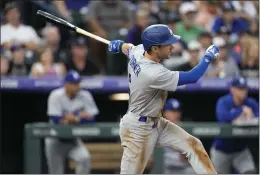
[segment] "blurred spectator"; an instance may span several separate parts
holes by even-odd
[[[243,76],[250,77],[258,77],[259,71],[259,41],[258,39],[253,37],[246,33],[244,33],[240,38],[240,43],[242,50],[243,51],[239,54],[242,56],[241,60],[237,60],[238,62],[239,68],[241,69],[241,73]]]
[[[229,36],[230,36],[230,32],[228,30],[226,26],[224,26],[220,27],[217,31],[216,29],[215,37],[219,37],[223,38],[226,42],[228,44],[232,44],[232,40],[231,42]]]
[[[59,76],[63,76],[65,72],[65,68],[63,64],[61,63],[54,63],[53,60],[54,60],[53,55],[51,49],[47,48],[46,48],[40,56],[39,62],[34,63],[31,70],[31,76],[34,77],[46,77]]]
[[[213,39],[213,44],[217,46],[218,47],[220,51],[219,50],[220,55],[219,55],[218,59],[214,60],[209,66],[206,72],[206,76],[211,77],[217,77],[221,78],[232,77],[238,75],[239,75],[239,70],[237,65],[233,59],[229,56],[228,51],[225,40],[223,38],[217,37]]]
[[[160,13],[159,3],[158,1],[150,0],[141,0],[138,2],[137,9],[141,9],[140,8],[149,10],[149,25],[162,23],[162,21],[161,17],[159,13]]]
[[[231,35],[230,37],[232,42],[232,43],[236,41],[237,41],[237,34],[239,34],[241,32],[249,29],[249,24],[243,19],[239,17],[237,17],[233,7],[229,4],[227,5],[223,5],[222,9],[223,13],[222,16],[218,16],[215,20],[213,24],[212,31],[215,35],[217,31],[220,31],[220,28],[224,26]]]
[[[31,66],[27,61],[25,58],[25,52],[24,48],[23,48],[19,45],[14,45],[11,47],[12,57],[10,65],[10,75],[15,76],[27,76],[29,72]]]
[[[148,25],[149,11],[148,11],[144,9],[138,9],[136,13],[136,22],[132,28],[128,31],[128,34],[126,38],[126,42],[131,43],[135,45],[138,45],[142,43],[141,40],[141,35],[143,31]]]
[[[7,57],[3,55],[1,55],[1,66],[0,64],[1,68],[0,66],[1,70],[1,76],[5,76],[8,75],[9,67],[9,61]]]
[[[243,32],[241,32],[239,36],[239,41],[233,48],[231,54],[232,52],[232,57],[234,58],[238,65],[239,64],[240,64],[242,59],[244,56],[249,54],[250,47],[251,48],[255,46],[259,47],[259,39],[253,36],[250,32],[246,31]]]
[[[98,1],[91,1],[89,4],[89,9],[87,14],[86,17],[92,30],[99,36],[106,38],[109,38],[109,34],[116,31],[120,28],[129,28],[131,21],[130,11],[128,8],[128,2],[126,1],[110,0],[105,1],[101,1],[97,0]]]
[[[58,11],[64,19],[70,22],[72,22],[73,18],[72,20],[72,16],[70,11],[67,7],[66,4],[66,0],[65,1],[61,1],[55,0],[51,2],[55,5],[55,6]]]
[[[219,13],[220,9],[220,2],[217,0],[210,0],[206,1],[194,1],[198,8],[198,14],[196,15],[195,24],[196,24],[203,27],[204,28],[209,32],[211,31],[211,28],[213,23],[215,19]]]
[[[192,40],[196,40],[201,32],[203,31],[203,28],[199,26],[195,25],[195,20],[197,9],[194,3],[192,2],[185,2],[181,4],[180,8],[180,12],[182,20],[182,21],[176,24],[175,30],[173,30],[175,34],[180,35],[184,41],[188,43],[188,42]]]
[[[173,32],[175,28],[177,23],[180,22],[181,18],[180,20],[180,15],[177,13],[171,12],[165,15],[168,15],[165,17],[165,21],[164,23],[170,27],[171,30],[172,28]]]
[[[247,15],[252,18],[255,19],[256,19],[258,15],[257,10],[254,4],[254,2],[250,1],[246,1],[242,0],[244,1],[231,1],[232,4],[234,8],[237,12],[241,12],[241,14]]]
[[[62,16],[62,17],[71,22],[75,25],[82,27],[86,27],[83,25],[85,25],[84,14],[85,16],[88,10],[88,6],[89,0],[66,0],[62,1],[56,0],[54,1],[52,1],[52,2],[58,11]]]
[[[90,56],[87,44],[86,38],[82,37],[76,37],[72,39],[71,46],[71,59],[69,59],[66,63],[65,61],[66,68],[68,71],[71,70],[75,70],[80,73],[79,74],[84,76],[91,75],[95,75],[100,74],[100,71],[94,63],[90,60]]]
[[[189,61],[187,63],[183,64],[176,68],[177,71],[189,71],[193,68],[199,63],[200,57],[200,51],[201,47],[199,42],[194,40],[195,41],[190,41],[188,45],[188,59]]]
[[[10,49],[12,45],[17,44],[15,45],[19,44],[21,45],[27,49],[33,50],[37,50],[40,39],[37,34],[35,30],[30,26],[25,25],[21,23],[20,18],[20,12],[17,6],[14,2],[10,3],[7,3],[5,7],[4,12],[7,23],[7,24],[1,26],[1,45],[5,47],[6,48]]]
[[[241,18],[247,20],[247,21],[250,25],[250,31],[257,36],[259,35],[258,30],[258,26],[257,21],[259,21],[257,10],[254,3],[251,1],[231,1],[231,3],[234,8],[236,12],[236,16]]]
[[[58,62],[62,60],[65,60],[67,56],[66,55],[65,51],[60,47],[60,34],[59,29],[55,26],[46,26],[43,30],[43,48],[49,48],[53,54],[54,58],[53,62]]]
[[[207,32],[204,32],[200,33],[200,34],[198,38],[201,48],[200,58],[201,57],[205,54],[205,52],[210,45],[212,45],[212,37],[211,33]]]
[[[129,2],[125,1],[113,0],[109,0],[103,1],[98,0],[94,1],[91,1],[88,6],[88,12],[86,16],[86,19],[93,33],[101,37],[108,39],[114,38],[120,28],[129,28],[131,24],[131,12],[129,8]],[[106,67],[107,63],[107,45],[93,39],[90,39],[90,48],[92,52],[93,55],[98,59],[101,64],[101,68],[103,71]]]
[[[181,17],[180,16],[179,12],[179,8],[182,2],[182,1],[177,0],[175,1],[167,0],[163,2],[162,2],[159,13],[159,16],[162,21],[163,24],[173,24],[179,22]],[[176,27],[174,26],[168,26],[173,30]]]

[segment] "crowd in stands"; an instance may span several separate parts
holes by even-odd
[[[170,58],[161,63],[171,70],[188,71],[197,64],[207,48],[213,43],[220,48],[220,58],[210,64],[205,76],[222,78],[231,77],[238,74],[248,77],[258,77],[259,63],[259,1],[225,1],[211,0],[197,1],[165,0],[108,0],[104,1],[78,0],[68,0],[60,1],[40,0],[24,2],[18,1],[5,3],[1,11],[1,76],[22,76],[39,77],[62,76],[71,69],[77,70],[83,76],[95,75],[99,76],[112,75],[126,75],[128,58],[121,54],[112,55],[107,50],[107,45],[93,39],[78,35],[68,30],[45,21],[35,14],[38,9],[44,10],[56,15],[86,30],[109,40],[120,39],[135,45],[141,44],[141,33],[148,25],[161,23],[168,25],[174,33],[182,37],[181,41],[175,45],[175,49]]]

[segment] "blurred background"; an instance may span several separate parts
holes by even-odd
[[[127,88],[120,88],[120,83],[128,85],[125,81],[127,73],[127,57],[121,54],[112,55],[107,50],[107,45],[86,37],[77,35],[73,32],[59,26],[53,25],[36,15],[37,10],[43,10],[60,17],[79,27],[109,40],[120,39],[135,45],[141,44],[141,33],[148,25],[161,23],[168,25],[174,33],[182,37],[181,41],[176,44],[174,51],[169,59],[162,61],[163,65],[173,71],[188,71],[198,64],[205,51],[212,43],[220,48],[220,58],[211,63],[201,82],[200,86],[192,86],[178,90],[173,93],[169,93],[169,98],[174,97],[182,103],[182,122],[217,122],[216,115],[216,103],[218,98],[229,93],[228,80],[235,76],[241,75],[250,80],[249,96],[258,101],[259,97],[258,87],[259,69],[259,1],[223,1],[211,0],[199,1],[157,0],[109,0],[105,1],[77,0],[68,0],[60,1],[42,0],[32,1],[28,0],[18,1],[3,0],[1,4],[1,79],[6,78],[6,82],[1,84],[1,173],[24,173],[24,133],[24,124],[38,122],[49,122],[46,113],[48,96],[51,90],[61,86],[62,79],[69,70],[75,70],[87,80],[83,82],[87,88],[91,92],[100,112],[96,117],[96,122],[104,122],[117,123],[127,110],[128,104]],[[256,165],[259,165],[259,142],[258,138],[247,140]],[[214,138],[201,138],[206,150],[209,151]],[[107,142],[118,143],[118,138],[112,139],[100,140],[88,139],[88,142]],[[119,85],[106,87],[106,81],[116,81]],[[44,84],[33,84],[32,80],[39,80],[44,79]],[[118,172],[108,168],[103,172]],[[47,172],[45,163],[42,169],[42,173]],[[73,172],[69,167],[66,172]],[[93,84],[88,84],[90,79]]]

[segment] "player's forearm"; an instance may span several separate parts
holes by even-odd
[[[93,114],[88,114],[87,112],[83,111],[81,113],[80,111],[79,118],[80,116],[80,121],[79,121],[81,124],[90,123],[94,121],[95,121],[95,116],[97,115]]]
[[[128,53],[129,49],[133,46],[135,46],[133,44],[129,43],[123,43],[121,47],[122,54],[123,52],[126,56]]]
[[[87,119],[85,118],[81,118],[80,121],[81,124],[91,123],[95,122],[96,118],[97,117],[93,116],[92,117]]]
[[[80,119],[78,119],[75,115],[71,114],[66,114],[66,116],[65,114],[63,118],[69,122],[70,123],[79,123]]]
[[[221,108],[219,109],[217,109],[217,117],[220,121],[224,121],[227,122],[231,121],[235,119],[241,115],[243,111],[242,106],[241,108],[237,108],[231,111],[231,112]]]
[[[54,124],[58,124],[61,123],[61,122],[63,118],[62,116],[49,116],[49,117]]]
[[[187,84],[196,83],[204,74],[208,67],[210,63],[205,57],[204,57],[197,66],[196,66],[191,70],[187,72],[179,72],[179,77],[178,86]]]

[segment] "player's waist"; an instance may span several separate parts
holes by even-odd
[[[131,114],[137,118],[139,122],[151,122],[158,121],[160,119],[161,115],[155,116],[149,116],[143,115],[139,115],[133,112],[129,111],[127,112],[130,114]]]

